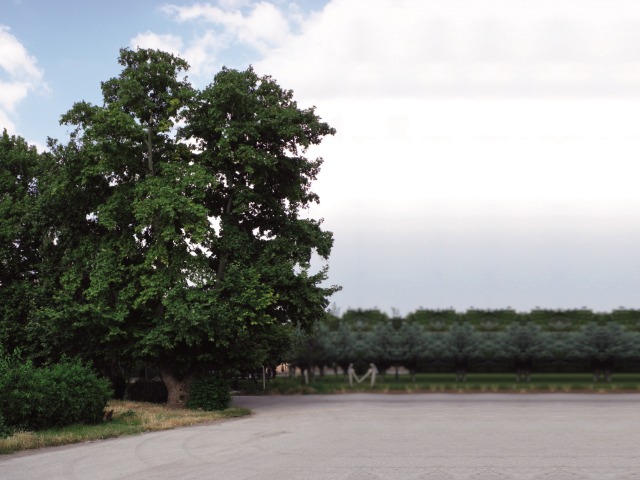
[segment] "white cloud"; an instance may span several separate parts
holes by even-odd
[[[20,79],[24,79],[30,82],[42,82],[42,71],[38,68],[36,59],[29,55],[27,51],[17,38],[10,33],[9,27],[0,25],[0,67],[13,78]]]
[[[14,112],[17,104],[25,98],[27,97],[30,88],[28,83],[22,82],[6,82],[0,81],[0,109],[10,112]]]
[[[189,23],[195,26],[196,33],[188,40],[181,36],[172,34],[161,34],[149,31],[135,36],[130,42],[131,47],[150,48],[160,49],[181,56],[190,64],[190,76],[207,79],[220,68],[219,57],[220,53],[228,49],[233,49],[239,46],[252,49],[262,55],[274,48],[287,42],[292,36],[290,25],[296,25],[300,23],[302,16],[299,8],[291,4],[285,10],[269,2],[254,2],[243,0],[221,0],[217,6],[209,3],[199,3],[189,6],[182,6],[167,4],[159,8],[178,23]]]
[[[249,15],[243,18],[243,20],[237,28],[237,35],[240,40],[260,50],[265,51],[270,47],[282,45],[288,40],[290,36],[288,20],[284,16],[277,7],[269,3],[261,2],[255,6]]]
[[[596,198],[639,199],[631,180],[636,173],[634,158],[640,150],[640,137],[632,127],[636,103],[627,101],[640,95],[640,4],[631,0],[615,0],[615,8],[605,0],[509,0],[426,2],[407,0],[332,0],[320,11],[302,16],[299,8],[274,2],[228,1],[217,4],[200,3],[189,6],[164,5],[163,10],[179,22],[213,26],[185,48],[179,38],[165,38],[193,64],[195,73],[214,68],[217,53],[240,43],[262,51],[262,59],[254,63],[258,72],[272,74],[283,86],[293,89],[301,104],[319,104],[319,113],[338,129],[338,137],[323,143],[322,155],[350,160],[324,166],[331,185],[346,183],[338,191],[379,202],[379,191],[392,182],[404,186],[401,200],[432,198],[462,199],[483,198],[559,199]],[[616,168],[602,169],[603,160]],[[292,33],[292,25],[298,23],[300,32]],[[392,158],[393,171],[385,167]]]
[[[147,31],[147,32],[139,34],[130,41],[130,45],[132,48],[155,49],[178,55],[181,54],[183,43],[181,37],[174,35],[162,35]]]
[[[0,128],[6,128],[14,133],[15,129],[15,120],[11,119],[15,115],[17,105],[28,96],[31,91],[49,91],[43,79],[43,72],[37,65],[36,59],[30,55],[17,38],[10,33],[9,27],[0,25]]]
[[[333,0],[320,12],[307,16],[294,39],[268,52],[255,66],[258,72],[271,74],[283,85],[294,90],[301,105],[317,104],[319,114],[338,130],[337,137],[326,140],[318,151],[327,159],[318,186],[325,210],[335,201],[335,211],[360,202],[378,209],[387,205],[417,212],[425,199],[442,199],[452,202],[470,202],[484,199],[539,200],[544,211],[553,200],[576,202],[586,199],[640,201],[640,196],[632,181],[640,172],[635,159],[640,155],[640,136],[636,114],[640,101],[640,3],[628,0],[616,0],[615,5],[603,0],[511,0],[424,2],[405,0]]]
[[[0,130],[7,129],[7,130],[10,134],[14,134],[16,132],[16,128],[14,123],[2,109],[0,107]]]
[[[217,62],[217,54],[223,47],[223,40],[211,31],[207,31],[203,35],[199,37],[186,48],[183,53],[184,58],[188,61],[191,67],[190,72],[197,76],[206,76],[207,78],[217,71],[218,67]]]
[[[517,96],[640,96],[640,82],[628,73],[629,62],[638,66],[640,58],[640,4],[632,0],[575,0],[553,1],[510,0],[426,2],[394,0],[333,0],[320,12],[302,21],[301,34],[266,54],[260,67],[303,88],[313,96],[376,97],[394,92],[396,96],[510,97]]]
[[[150,32],[146,32],[138,35],[130,41],[131,48],[145,48],[162,50],[179,56],[187,61],[190,66],[189,72],[195,76],[208,75],[216,71],[216,55],[223,45],[220,38],[216,37],[212,32],[208,31],[201,36],[197,38],[189,45],[185,46],[183,40],[180,36],[167,34],[163,35]]]
[[[514,201],[526,201],[542,211],[551,212],[555,201],[583,203],[586,198],[601,202],[626,201],[640,205],[640,194],[634,181],[639,177],[640,134],[637,118],[640,100],[580,99],[505,99],[499,100],[455,99],[389,99],[325,100],[319,103],[319,113],[339,132],[310,153],[321,155],[326,159],[316,187],[322,201],[318,215],[329,218],[338,212],[357,213],[361,208],[374,209],[382,218],[396,210],[418,214],[429,209],[426,205],[435,199],[451,203],[468,205],[485,200],[502,201],[505,209]]]
[[[219,3],[223,8],[228,9],[239,9],[251,5],[252,1],[253,0],[220,0]]]

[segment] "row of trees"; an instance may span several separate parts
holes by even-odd
[[[638,366],[640,362],[640,333],[618,323],[609,321],[567,324],[560,330],[557,323],[547,323],[551,328],[543,329],[540,325],[528,320],[528,314],[516,314],[510,323],[487,323],[493,312],[485,311],[486,316],[480,316],[480,311],[473,311],[471,315],[484,319],[475,325],[468,321],[436,323],[443,311],[422,311],[421,319],[430,318],[431,322],[419,322],[414,314],[403,318],[389,318],[379,311],[348,311],[341,319],[331,315],[311,333],[298,332],[298,347],[291,355],[291,364],[315,373],[316,369],[323,373],[327,367],[345,372],[351,363],[363,370],[372,361],[382,373],[395,366],[396,374],[401,366],[407,368],[413,378],[417,371],[454,371],[457,381],[464,381],[468,371],[515,372],[517,381],[529,381],[532,371],[592,371],[595,381],[610,381],[614,369],[630,369],[632,365]],[[464,320],[465,314],[456,314]],[[610,315],[603,315],[605,321]]]
[[[121,75],[101,83],[103,104],[76,103],[60,120],[71,129],[68,143],[49,140],[48,151],[40,154],[20,137],[0,135],[0,342],[8,352],[18,348],[37,364],[55,361],[64,355],[89,360],[113,378],[126,366],[139,362],[157,366],[168,389],[170,405],[185,405],[192,379],[203,371],[247,370],[265,363],[279,363],[288,349],[293,324],[306,328],[323,316],[334,287],[323,286],[328,270],[311,271],[310,260],[314,253],[327,260],[333,244],[332,234],[322,229],[321,222],[300,214],[319,199],[311,189],[323,160],[306,158],[307,149],[335,131],[315,114],[314,108],[299,109],[290,90],[282,89],[271,77],[260,77],[250,68],[245,71],[223,69],[204,90],[195,89],[186,78],[187,62],[160,50],[120,50]]]
[[[359,326],[358,328],[369,329],[376,324],[390,320],[397,321],[402,319],[420,324],[430,331],[442,331],[453,325],[461,323],[469,323],[481,331],[498,331],[513,323],[533,323],[548,331],[574,331],[586,324],[594,322],[601,324],[612,322],[622,325],[631,329],[640,331],[640,310],[621,307],[609,312],[596,312],[586,308],[576,309],[550,309],[536,308],[527,312],[517,311],[511,308],[501,309],[469,309],[463,312],[452,309],[419,309],[402,317],[397,313],[391,316],[378,309],[349,309],[341,315],[338,309],[334,307],[331,313],[327,318],[327,322],[333,326],[339,321]]]

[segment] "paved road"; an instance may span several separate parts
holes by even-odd
[[[102,479],[215,479],[252,480],[305,479],[358,480],[381,479],[450,480],[457,479],[480,480],[532,479],[539,480],[640,480],[640,395],[519,394],[507,395],[485,394],[449,395],[442,394],[402,395],[353,394],[349,395],[278,397],[236,397],[235,403],[253,408],[256,415],[226,422],[0,457],[0,479],[77,480]]]

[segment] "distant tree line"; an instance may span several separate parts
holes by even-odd
[[[310,334],[298,330],[296,345],[290,356],[291,365],[323,376],[328,371],[345,375],[349,364],[353,364],[357,371],[363,372],[373,362],[384,376],[390,370],[396,374],[404,367],[414,379],[417,372],[453,372],[457,381],[465,381],[468,372],[513,372],[517,381],[528,382],[533,372],[591,372],[595,381],[610,381],[614,372],[631,372],[640,370],[640,310],[620,309],[606,313],[598,313],[587,309],[565,310],[536,309],[529,312],[517,312],[511,309],[493,310],[472,309],[462,313],[452,310],[418,310],[403,317],[390,317],[382,311],[375,310],[349,310],[341,316],[330,314]]]

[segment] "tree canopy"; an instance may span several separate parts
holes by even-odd
[[[185,75],[188,65],[183,59],[161,51],[122,49],[120,55],[121,74],[102,83],[103,105],[78,102],[60,120],[73,129],[68,144],[50,143],[51,168],[42,173],[43,212],[47,210],[49,245],[40,249],[55,268],[49,293],[54,302],[42,308],[41,316],[62,333],[68,353],[111,361],[121,358],[155,362],[169,390],[169,403],[185,403],[189,384],[197,372],[268,363],[288,348],[284,341],[292,323],[308,328],[325,313],[329,297],[338,287],[326,287],[327,267],[314,272],[310,264],[313,254],[327,260],[333,244],[332,234],[302,211],[320,200],[311,189],[323,160],[306,158],[307,149],[335,131],[315,114],[314,108],[299,109],[291,91],[281,88],[271,77],[258,75],[251,67],[244,71],[223,68],[203,90],[194,89]],[[16,236],[25,228],[3,222],[3,236]],[[17,154],[3,150],[3,171],[8,170]],[[28,201],[26,177],[14,201]],[[2,260],[17,265],[16,252],[7,252]]]

